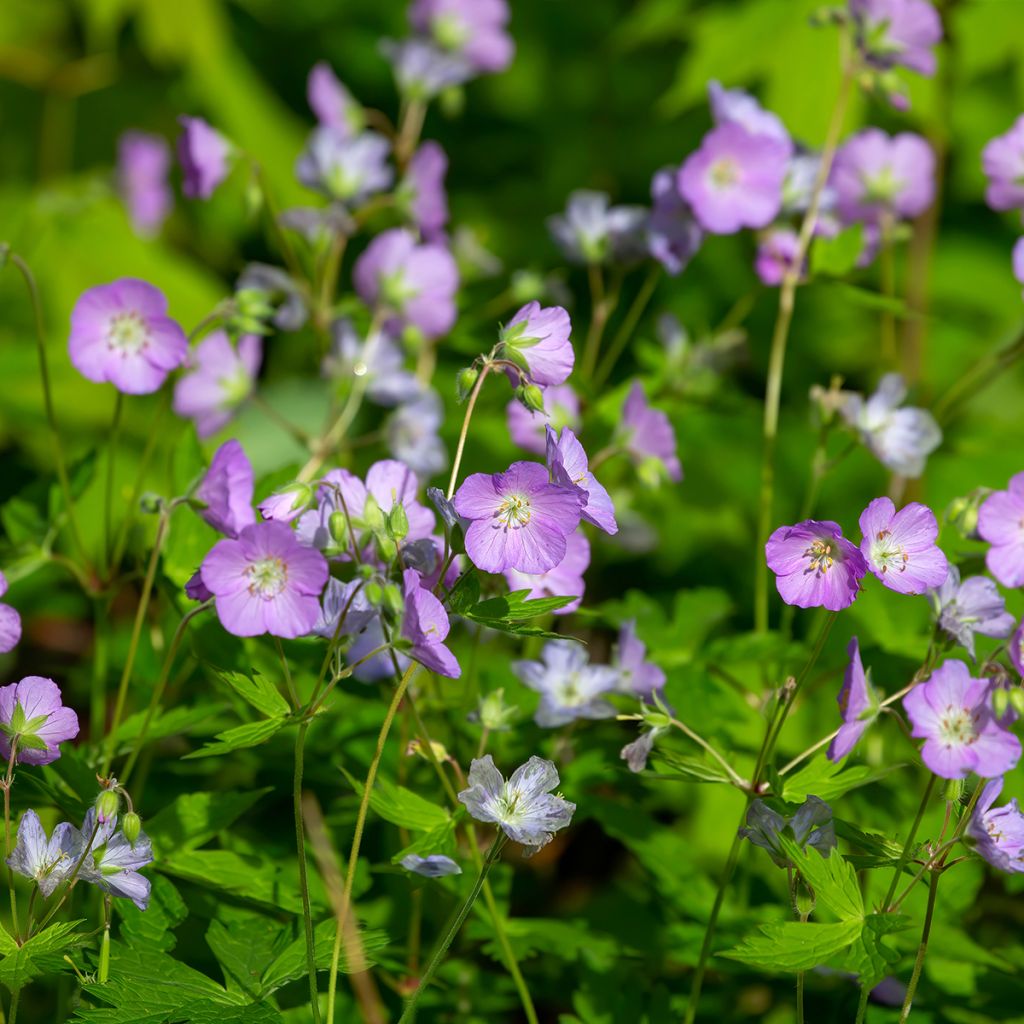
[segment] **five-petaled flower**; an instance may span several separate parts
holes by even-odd
[[[619,680],[619,673],[615,668],[605,665],[590,665],[585,647],[576,642],[568,639],[549,641],[541,651],[540,661],[514,661],[511,669],[525,685],[542,694],[535,716],[536,723],[545,728],[553,728],[578,719],[599,719],[612,717],[616,710],[604,697],[614,691]]]
[[[807,520],[792,526],[782,526],[773,532],[766,545],[766,556],[769,568],[775,573],[778,592],[786,603],[804,608],[822,606],[833,611],[839,611],[851,605],[860,590],[860,581],[867,571],[867,565],[859,549],[842,536],[840,525],[830,521]]]
[[[193,419],[199,438],[208,438],[229,422],[237,410],[252,392],[262,359],[262,339],[257,335],[248,334],[240,337],[236,349],[224,331],[215,331],[201,341],[189,354],[186,371],[175,384],[173,408],[177,415]]]
[[[935,543],[938,533],[938,524],[934,513],[921,503],[910,503],[897,512],[891,498],[881,497],[871,501],[860,517],[859,523],[863,536],[860,548],[870,570],[889,589],[906,594],[922,594],[941,585],[947,577],[949,566],[946,557]]]
[[[5,760],[9,759],[14,748],[17,763],[36,765],[50,764],[60,756],[60,744],[74,738],[79,733],[79,722],[74,710],[63,705],[61,690],[53,680],[38,676],[28,676],[18,682],[0,687],[0,755]]]
[[[974,841],[976,851],[992,865],[1006,872],[1017,873],[1024,872],[1024,818],[1015,799],[997,808],[991,807],[1002,791],[1004,780],[1000,777],[990,781],[985,785],[966,831],[968,836]]]
[[[1024,585],[1024,472],[1015,474],[1010,480],[1006,491],[996,491],[988,497],[979,509],[977,529],[980,537],[991,545],[986,554],[986,565],[999,582],[1008,587],[1018,587]]]

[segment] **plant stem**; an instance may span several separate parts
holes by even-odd
[[[302,783],[305,741],[311,722],[305,721],[299,725],[296,737],[294,759],[293,796],[294,821],[299,871],[299,879],[302,898],[304,930],[306,943],[306,955],[311,1007],[314,1024],[320,1024],[321,1018],[318,997],[315,942],[309,893],[305,844],[305,832],[302,805]]]
[[[96,743],[104,733],[106,706],[106,685],[108,669],[109,629],[110,601],[98,596],[94,598],[94,621],[92,665],[90,692],[90,739]]]
[[[11,842],[10,791],[13,780],[17,749],[17,737],[11,742],[11,751],[5,776],[2,782],[4,810],[5,863],[10,858],[12,849]],[[14,873],[9,864],[7,869],[11,916],[11,928],[15,937],[20,937],[20,931],[17,907],[17,900],[14,882]]]
[[[881,357],[883,364],[896,369],[898,362],[896,322],[890,303],[895,300],[896,284],[895,252],[892,228],[893,228],[892,215],[887,213],[882,216],[880,227],[881,241],[879,256],[879,265],[882,295],[888,301],[881,311]]]
[[[762,467],[757,536],[755,595],[755,630],[765,632],[768,628],[768,569],[764,554],[764,546],[770,532],[773,510],[774,484],[774,463],[782,383],[789,332],[795,305],[795,291],[801,277],[806,256],[816,224],[822,193],[832,166],[855,75],[855,64],[844,58],[844,69],[836,102],[827,131],[820,162],[809,204],[800,229],[797,252],[781,283],[778,311],[771,343],[764,406]]]
[[[600,388],[610,375],[616,363],[630,340],[637,325],[653,295],[661,276],[661,266],[653,262],[642,284],[598,366],[594,376],[593,384],[595,389]]]
[[[166,506],[160,513],[155,541],[148,566],[131,635],[128,652],[119,685],[113,718],[107,738],[101,774],[105,776],[109,773],[114,754],[114,737],[121,720],[143,625],[148,609],[160,556],[168,532],[170,511]]]
[[[925,813],[936,782],[936,776],[930,773],[927,785],[913,823],[906,840],[887,893],[881,907],[884,913],[889,909],[904,868],[910,857],[910,851]]]
[[[406,1024],[413,1019],[419,998],[429,985],[456,935],[461,928],[480,893],[486,881],[487,875],[499,856],[507,840],[503,834],[499,834],[483,862],[477,880],[438,945],[414,993],[407,1002],[398,1024]]]
[[[103,562],[108,578],[113,571],[112,558],[112,528],[111,523],[116,453],[119,442],[120,429],[123,407],[123,396],[120,391],[116,391],[115,403],[107,450],[107,467],[104,510],[103,551]]]
[[[796,977],[796,998],[797,1024],[804,1024],[805,1019],[804,1010],[804,1001],[805,971],[799,971]]]
[[[603,271],[599,264],[591,262],[586,266],[591,299],[591,319],[586,338],[581,366],[582,375],[589,381],[593,378],[604,330],[611,310],[606,292]]]
[[[466,410],[459,436],[448,487],[446,494],[447,499],[451,500],[454,493],[470,424],[477,400],[487,377],[492,367],[492,363],[488,361],[484,363],[467,401]]]
[[[24,260],[18,255],[11,252],[9,259],[22,276],[29,294],[34,314],[36,339],[45,412],[50,430],[54,452],[56,469],[67,512],[68,523],[73,542],[86,567],[90,565],[75,514],[75,506],[53,403],[46,348],[45,333],[40,295],[33,273]]]
[[[742,790],[746,790],[748,784],[711,745],[698,734],[692,730],[682,722],[672,717],[669,722],[673,727],[677,728],[714,758],[727,774],[732,783]]]
[[[333,954],[330,969],[328,990],[327,1023],[333,1024],[338,970],[343,930],[351,905],[351,898],[362,838],[372,790],[387,738],[396,714],[418,664],[413,661],[401,677],[380,729],[374,755],[368,770],[357,815],[344,885],[341,906],[338,916]]]
[[[935,906],[940,873],[933,874],[930,884],[924,923],[920,942],[912,974],[899,1019],[899,1024],[905,1024],[909,1016],[926,955]]]

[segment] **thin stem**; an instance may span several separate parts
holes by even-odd
[[[403,108],[394,149],[396,161],[400,170],[404,170],[415,150],[421,135],[428,105],[422,100],[414,99],[407,102]]]
[[[114,753],[114,738],[121,720],[143,625],[146,617],[161,553],[168,532],[170,513],[169,508],[164,508],[160,513],[155,541],[148,566],[134,622],[127,656],[119,684],[113,717],[108,735],[101,774],[106,776],[109,772]]]
[[[801,226],[795,258],[784,276],[780,289],[778,311],[771,343],[764,406],[762,467],[757,537],[755,596],[755,628],[760,633],[768,630],[768,569],[764,554],[764,546],[770,530],[773,511],[775,450],[777,438],[781,390],[789,332],[795,305],[795,292],[802,273],[806,255],[816,225],[822,194],[832,166],[855,75],[855,64],[846,59],[839,91],[828,129],[809,205]]]
[[[5,776],[2,782],[3,793],[4,815],[5,864],[10,857],[12,848],[11,840],[10,789],[13,783],[15,764],[18,744],[16,735],[11,744],[11,751],[8,762]],[[12,927],[13,934],[18,937],[20,933],[13,869],[8,865],[8,881]]]
[[[18,254],[11,253],[8,258],[22,276],[29,294],[34,313],[35,329],[45,412],[50,430],[54,452],[57,475],[66,507],[69,528],[73,542],[86,567],[90,564],[77,522],[74,501],[69,479],[53,402],[46,349],[45,332],[40,296],[34,276],[27,264]]]
[[[804,1001],[805,971],[799,971],[796,977],[796,998],[797,1024],[804,1024],[805,1019],[804,1012]]]
[[[12,991],[11,1004],[7,1024],[16,1024],[20,999],[20,995],[21,989],[19,988]]]
[[[255,179],[262,195],[271,232],[278,246],[292,276],[297,279],[305,280],[306,276],[289,237],[282,228],[279,219],[279,210],[268,179],[264,169],[258,162],[252,161],[251,165]]]
[[[728,763],[718,751],[699,735],[679,720],[672,718],[669,724],[678,729],[715,759],[725,772],[734,785],[745,790],[748,786],[748,782],[741,777]]]
[[[592,379],[597,361],[602,336],[610,313],[602,268],[599,264],[591,262],[586,266],[591,299],[591,319],[585,343],[581,367],[581,372],[586,379]]]
[[[498,858],[507,840],[501,833],[488,852],[475,883],[438,945],[414,993],[407,1002],[398,1024],[406,1024],[413,1019],[419,998],[429,985],[455,937],[461,928],[481,891],[491,868]]]
[[[896,322],[890,303],[895,299],[896,286],[895,250],[892,229],[892,218],[890,214],[883,214],[880,226],[882,244],[879,253],[879,264],[882,295],[888,300],[881,312],[881,357],[884,364],[895,368],[898,362]]]
[[[297,731],[294,758],[293,795],[294,820],[299,872],[299,878],[302,901],[307,967],[310,997],[314,1024],[320,1024],[321,1019],[318,996],[315,942],[309,893],[305,843],[305,833],[302,804],[302,783],[305,741],[311,723],[307,721],[300,723]]]
[[[912,975],[907,990],[899,1020],[899,1024],[905,1024],[909,1016],[926,955],[937,895],[940,873],[935,873],[931,879],[922,934]]]
[[[653,262],[642,284],[599,364],[594,376],[594,388],[599,388],[606,381],[631,338],[636,327],[656,289],[661,276],[661,266]]]
[[[254,391],[250,397],[254,406],[263,412],[265,416],[279,427],[301,446],[308,449],[310,442],[310,438],[308,433],[300,427],[292,423],[269,404],[259,393]]]
[[[927,785],[913,823],[906,840],[885,898],[882,904],[883,911],[890,909],[894,895],[903,871],[910,857],[910,851],[925,813],[936,782],[936,776],[930,773]]]
[[[153,691],[147,711],[127,762],[120,776],[121,784],[126,787],[139,756],[144,746],[156,710],[159,705],[168,681],[175,657],[185,634],[187,627],[194,617],[214,606],[212,600],[189,610],[183,617],[174,633],[163,662],[157,683]]]
[[[333,1024],[338,970],[343,931],[351,905],[351,898],[363,833],[373,787],[388,735],[396,714],[418,664],[411,661],[409,666],[401,677],[380,729],[374,755],[367,772],[355,825],[342,898],[341,908],[338,917],[328,985],[327,1023]]]
[[[106,688],[108,665],[110,600],[96,596],[94,600],[94,622],[91,681],[90,690],[90,737],[95,743],[103,735],[106,710]]]
[[[469,396],[458,441],[446,496],[450,501],[454,493],[470,424],[477,400],[492,366],[492,362],[486,361],[483,366]]]
[[[285,687],[292,705],[294,711],[298,711],[301,706],[300,700],[294,683],[291,674],[290,668],[279,637],[274,637],[275,648],[282,666],[285,683]]]
[[[104,508],[103,553],[103,561],[108,577],[112,572],[112,527],[111,523],[116,453],[118,446],[123,407],[123,396],[120,391],[116,391],[115,403],[107,450],[107,467]]]

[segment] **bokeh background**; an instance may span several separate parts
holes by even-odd
[[[270,255],[240,173],[207,204],[180,202],[158,239],[136,238],[116,192],[113,166],[119,134],[135,127],[174,138],[180,113],[200,114],[262,162],[282,205],[308,201],[291,170],[313,120],[305,104],[305,75],[316,60],[327,60],[363,104],[395,114],[397,96],[377,40],[406,31],[401,0],[227,2],[223,0],[15,0],[0,7],[0,235],[30,262],[41,283],[58,416],[72,457],[85,459],[109,431],[113,393],[77,377],[65,355],[69,311],[84,288],[127,274],[156,282],[187,329],[229,291],[245,263]],[[509,72],[471,84],[462,100],[431,109],[424,132],[447,149],[453,225],[468,227],[502,267],[463,288],[459,325],[442,352],[437,383],[453,411],[453,372],[491,345],[509,275],[521,269],[556,276],[581,332],[590,313],[584,276],[565,269],[544,225],[576,187],[602,188],[620,202],[646,202],[654,170],[683,161],[707,128],[706,81],[752,89],[798,139],[820,145],[840,77],[834,31],[810,25],[810,0],[514,0],[512,24],[518,55]],[[763,382],[777,297],[753,275],[751,237],[711,238],[681,278],[661,280],[650,313],[593,412],[594,436],[610,435],[628,378],[642,371],[676,426],[686,481],[633,499],[621,540],[595,545],[586,607],[572,623],[601,658],[619,621],[632,615],[669,676],[675,710],[741,759],[758,743],[766,663],[786,658],[783,640],[750,637]],[[563,773],[564,789],[581,805],[575,829],[557,851],[502,877],[522,926],[514,935],[546,1019],[591,1024],[677,1020],[741,797],[720,787],[631,778],[616,761],[630,728],[610,723],[586,729]],[[901,114],[865,97],[854,103],[847,129],[867,123],[924,133],[941,154],[941,197],[898,255],[899,322],[916,404],[934,404],[978,361],[1021,334],[1024,309],[1008,256],[1021,225],[984,207],[980,149],[1024,110],[1024,4],[1015,0],[947,0],[941,6],[948,31],[936,79],[911,81],[912,110]],[[118,663],[134,606],[129,589],[104,625],[63,574],[29,559],[33,489],[52,469],[28,305],[16,275],[0,272],[0,497],[13,599],[27,620],[28,640],[2,667],[5,680],[33,672],[65,679],[80,709],[89,707],[93,629],[110,628]],[[915,1020],[970,1022],[1022,1020],[1021,886],[967,864],[947,879]],[[855,390],[871,389],[881,373],[877,271],[801,288],[784,384],[776,522],[792,522],[803,498],[815,441],[807,392],[838,374]],[[1014,364],[944,423],[945,442],[908,493],[941,511],[977,486],[998,487],[1024,466],[1024,368]],[[927,602],[869,591],[840,620],[816,681],[783,740],[783,753],[797,751],[835,726],[834,696],[846,641],[856,631],[879,686],[895,691],[921,662],[930,631]],[[862,754],[874,782],[843,797],[836,813],[863,828],[900,833],[919,799],[896,729],[884,727]],[[233,763],[217,785],[273,788],[224,846],[252,854],[270,844],[287,876],[287,743]],[[655,315],[671,310],[697,341],[733,325],[745,332],[744,356],[727,374],[685,384],[666,378],[656,355]],[[791,984],[716,959],[707,985],[706,1020],[792,1020]],[[326,400],[310,368],[315,341],[304,333],[269,339],[262,378],[266,399],[299,422],[318,423]],[[341,836],[353,814],[353,797],[329,762],[365,756],[380,712],[375,693],[357,693],[310,774]],[[768,861],[748,856],[722,920],[721,949],[786,911],[784,885]],[[445,976],[466,998],[437,1020],[516,1019],[501,966],[476,956],[470,940]],[[860,509],[890,482],[866,451],[853,452],[825,481],[816,511],[853,531]],[[174,955],[217,977],[204,936],[226,882],[177,873],[190,910]],[[292,443],[251,410],[232,426],[263,477],[298,459]],[[177,431],[152,398],[128,403],[117,481],[123,490],[152,431]],[[151,765],[150,798],[154,811],[180,792],[210,785],[209,762],[179,762],[172,744]],[[490,469],[510,456],[501,396],[484,399],[465,468]],[[857,989],[839,974],[808,981],[809,1020],[852,1020]],[[404,881],[386,879],[360,911],[387,929],[401,913]],[[514,683],[501,645],[478,668],[482,690],[502,685],[529,711],[531,697]],[[209,625],[197,634],[197,654],[222,665],[242,655]],[[496,743],[509,758],[554,742],[529,725]],[[183,703],[201,706],[211,684],[195,666],[176,683]],[[946,528],[944,548],[978,569],[980,547]],[[167,494],[174,443],[147,483]],[[470,727],[452,713],[440,730],[471,747]],[[30,1009],[50,1021],[66,994],[56,989]],[[210,539],[200,533],[172,555],[184,563]],[[160,660],[154,646],[139,672],[151,684]],[[382,860],[395,851],[383,828],[372,836]],[[815,615],[799,615],[798,639],[815,631]],[[909,932],[894,941],[905,954],[916,941]],[[99,513],[98,484],[82,500]],[[444,433],[452,441],[459,419],[450,414]],[[897,1018],[873,1007],[871,1021]],[[477,921],[469,940],[487,936]]]

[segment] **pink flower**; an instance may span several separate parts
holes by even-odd
[[[236,539],[222,539],[209,552],[201,568],[202,582],[215,597],[217,614],[224,628],[236,636],[255,636],[268,633],[282,638],[294,638],[311,633],[320,615],[319,598],[329,576],[327,562],[319,552],[300,543],[287,525],[275,522],[263,522],[245,527]]]
[[[499,354],[524,368],[530,382],[542,387],[562,384],[568,377],[574,365],[575,355],[570,338],[571,326],[568,314],[562,307],[542,307],[535,300],[522,307],[500,331],[501,348]],[[516,382],[515,374],[510,369],[509,378]]]
[[[56,760],[60,755],[59,745],[79,735],[79,723],[75,711],[62,705],[61,690],[53,680],[38,676],[27,676],[19,682],[0,687],[0,755],[5,760],[10,757],[13,742],[17,742],[16,761],[21,764],[46,765]]]
[[[262,339],[257,335],[243,335],[235,348],[224,331],[215,331],[202,340],[190,353],[187,370],[175,384],[173,407],[175,414],[193,419],[200,439],[214,434],[231,420],[238,408],[252,393],[262,359]]]
[[[581,494],[583,519],[609,534],[615,534],[618,530],[613,504],[607,491],[590,472],[587,454],[573,432],[567,427],[563,428],[560,437],[548,426],[546,435],[547,447],[547,463],[553,482],[562,486],[577,488]]]
[[[995,492],[986,499],[979,509],[977,530],[980,537],[991,545],[986,554],[986,563],[989,570],[1003,586],[1016,587],[1024,585],[1024,471],[1011,477],[1007,490]]]
[[[20,641],[22,633],[22,625],[20,615],[16,609],[5,603],[0,603],[0,653],[7,653],[14,649]],[[8,582],[4,574],[0,571],[0,597],[4,596],[8,589]]]
[[[851,605],[860,590],[860,581],[868,569],[860,550],[842,535],[840,527],[835,522],[807,520],[792,526],[782,526],[773,532],[766,545],[766,557],[769,568],[775,573],[778,592],[787,604],[804,608],[822,606],[833,611],[839,611]]]
[[[207,200],[227,176],[229,169],[230,146],[226,139],[201,118],[182,116],[178,118],[182,128],[178,141],[178,156],[183,174],[182,188],[185,195],[194,199]]]
[[[888,496],[872,500],[862,514],[859,523],[863,536],[860,548],[870,570],[889,589],[906,594],[921,594],[941,586],[947,578],[949,567],[947,558],[935,543],[938,533],[938,524],[932,511],[920,503],[910,503],[898,512]]]
[[[187,355],[187,339],[179,323],[167,316],[167,299],[161,291],[146,282],[131,278],[123,278],[109,284],[96,286],[83,293],[72,310],[69,353],[72,364],[85,378],[98,383],[109,382],[125,394],[148,394],[160,389],[169,372],[183,364]]]

